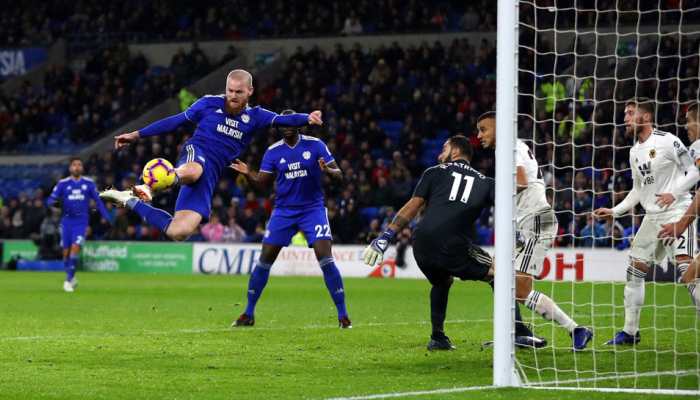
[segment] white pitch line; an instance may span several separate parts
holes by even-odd
[[[459,387],[440,389],[418,391],[406,392],[401,392],[378,394],[354,396],[352,397],[340,397],[330,398],[326,400],[365,400],[380,399],[401,397],[418,396],[438,394],[442,394],[457,393],[473,391],[494,389],[494,386],[475,386],[471,387]]]
[[[607,380],[626,379],[660,376],[692,375],[696,374],[700,374],[700,370],[672,370],[670,371],[653,371],[638,373],[623,373],[615,375],[611,375],[588,378],[574,379],[555,381],[540,382],[528,383],[532,388],[536,388],[539,386],[551,387],[563,384],[579,383],[603,381]],[[591,390],[597,390],[597,388],[591,388]]]
[[[494,386],[472,386],[470,387],[458,387],[418,391],[399,392],[341,397],[328,398],[327,400],[368,400],[392,398],[407,397],[414,397],[430,395],[457,393],[485,390],[492,390],[501,389]],[[595,392],[622,393],[645,394],[656,394],[685,396],[698,396],[700,391],[690,390],[656,389],[596,388],[562,387],[530,387],[526,386],[519,389],[546,390],[555,391],[559,390],[564,391]],[[686,371],[676,371],[680,373]]]
[[[55,340],[83,338],[99,338],[135,336],[147,335],[148,336],[154,335],[163,336],[173,334],[191,334],[204,333],[227,332],[232,331],[232,328],[188,328],[171,331],[148,331],[125,333],[109,334],[105,335],[101,334],[64,335],[26,336],[10,336],[0,337],[0,342],[7,341]],[[255,331],[260,331],[293,330],[297,329],[306,330],[335,330],[339,328],[334,325],[326,325],[315,324],[298,327],[256,327],[249,330]],[[372,322],[355,326],[356,328],[371,327],[394,326],[427,325],[431,321],[417,321],[411,322],[376,323]],[[447,324],[470,323],[491,323],[492,319],[474,319],[472,320],[450,320],[444,322]],[[245,328],[243,330],[249,329]]]

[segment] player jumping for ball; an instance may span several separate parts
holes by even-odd
[[[248,302],[245,312],[234,322],[233,326],[253,326],[255,321],[254,314],[256,305],[267,283],[272,266],[283,247],[288,246],[293,236],[299,231],[303,232],[320,265],[327,288],[336,306],[340,328],[352,328],[346,309],[343,282],[332,255],[331,243],[332,237],[327,212],[324,206],[324,197],[321,178],[326,174],[335,179],[342,180],[342,174],[328,148],[320,139],[300,134],[299,129],[287,128],[282,130],[283,139],[271,145],[264,154],[259,172],[252,171],[244,162],[237,160],[230,166],[243,175],[258,188],[270,187],[274,175],[276,183],[275,207],[269,220],[263,241],[262,253],[250,277],[248,288]],[[293,115],[294,111],[286,110],[280,115]]]
[[[188,121],[198,124],[194,134],[184,145],[175,170],[178,183],[182,185],[176,202],[174,216],[163,210],[148,205],[152,195],[147,186],[141,185],[131,190],[120,191],[112,189],[101,192],[100,197],[115,204],[128,207],[163,232],[172,240],[181,241],[187,239],[196,229],[202,220],[210,216],[213,191],[224,169],[245,150],[257,132],[271,126],[289,126],[322,125],[321,112],[317,111],[307,114],[280,115],[260,107],[249,107],[248,102],[253,92],[252,77],[248,71],[239,69],[229,72],[226,81],[226,94],[202,97],[184,112],[155,122],[140,130],[115,136],[115,148],[118,149],[126,145],[137,142],[140,138],[158,135],[169,132]]]

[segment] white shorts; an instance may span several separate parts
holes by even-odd
[[[534,276],[539,276],[541,272],[546,252],[551,246],[556,236],[558,228],[558,223],[554,212],[551,208],[542,212],[524,217],[518,224],[517,229],[516,252],[514,265],[516,270]]]
[[[674,262],[676,256],[685,255],[693,258],[696,250],[695,223],[690,224],[682,236],[669,242],[665,246],[663,241],[658,238],[658,234],[661,229],[661,225],[678,221],[685,212],[685,208],[677,208],[658,214],[644,216],[642,223],[632,242],[631,247],[630,258],[650,264],[660,264],[667,255],[670,261]]]

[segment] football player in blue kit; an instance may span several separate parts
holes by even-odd
[[[248,71],[239,69],[229,72],[226,81],[226,91],[224,95],[204,96],[183,112],[155,122],[140,130],[115,136],[115,149],[137,142],[141,138],[158,135],[173,131],[179,126],[189,121],[197,125],[192,137],[184,143],[182,152],[175,168],[177,183],[181,185],[176,203],[174,216],[163,210],[151,206],[152,193],[147,185],[140,185],[128,190],[119,191],[114,189],[103,191],[99,196],[122,207],[128,207],[138,214],[148,223],[155,226],[169,238],[178,241],[186,240],[197,228],[202,220],[209,218],[213,192],[224,169],[245,150],[256,133],[271,126],[290,126],[301,127],[309,124],[322,125],[321,111],[314,111],[309,114],[280,115],[260,107],[249,107],[248,102],[253,92],[252,77]]]
[[[64,291],[73,293],[77,285],[77,280],[74,276],[81,249],[84,242],[89,221],[90,199],[94,200],[98,210],[104,219],[112,224],[112,218],[98,194],[94,181],[83,176],[83,165],[81,159],[77,157],[70,158],[69,170],[70,176],[59,181],[55,186],[46,203],[49,208],[60,202],[62,210],[61,229],[61,239],[63,251],[64,268],[66,276],[63,286]]]
[[[264,154],[259,172],[255,172],[240,160],[236,160],[230,167],[242,174],[255,186],[259,188],[270,187],[274,177],[276,185],[275,205],[264,236],[261,255],[254,268],[249,280],[248,291],[248,302],[245,312],[234,322],[233,326],[252,326],[255,322],[254,313],[256,305],[267,283],[271,268],[282,248],[288,246],[293,236],[300,230],[306,238],[309,246],[313,248],[323,274],[326,286],[336,306],[340,328],[352,328],[346,308],[343,282],[332,255],[331,245],[332,237],[327,212],[324,206],[324,197],[322,185],[323,174],[327,174],[335,179],[342,180],[342,174],[328,148],[320,139],[300,134],[299,129],[286,128],[282,130],[283,139],[271,145]],[[281,115],[295,115],[293,110],[284,110]]]

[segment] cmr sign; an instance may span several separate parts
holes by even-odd
[[[208,245],[195,244],[193,251],[193,272],[204,274],[249,274],[252,270],[260,254],[261,250],[260,245],[246,246]]]

